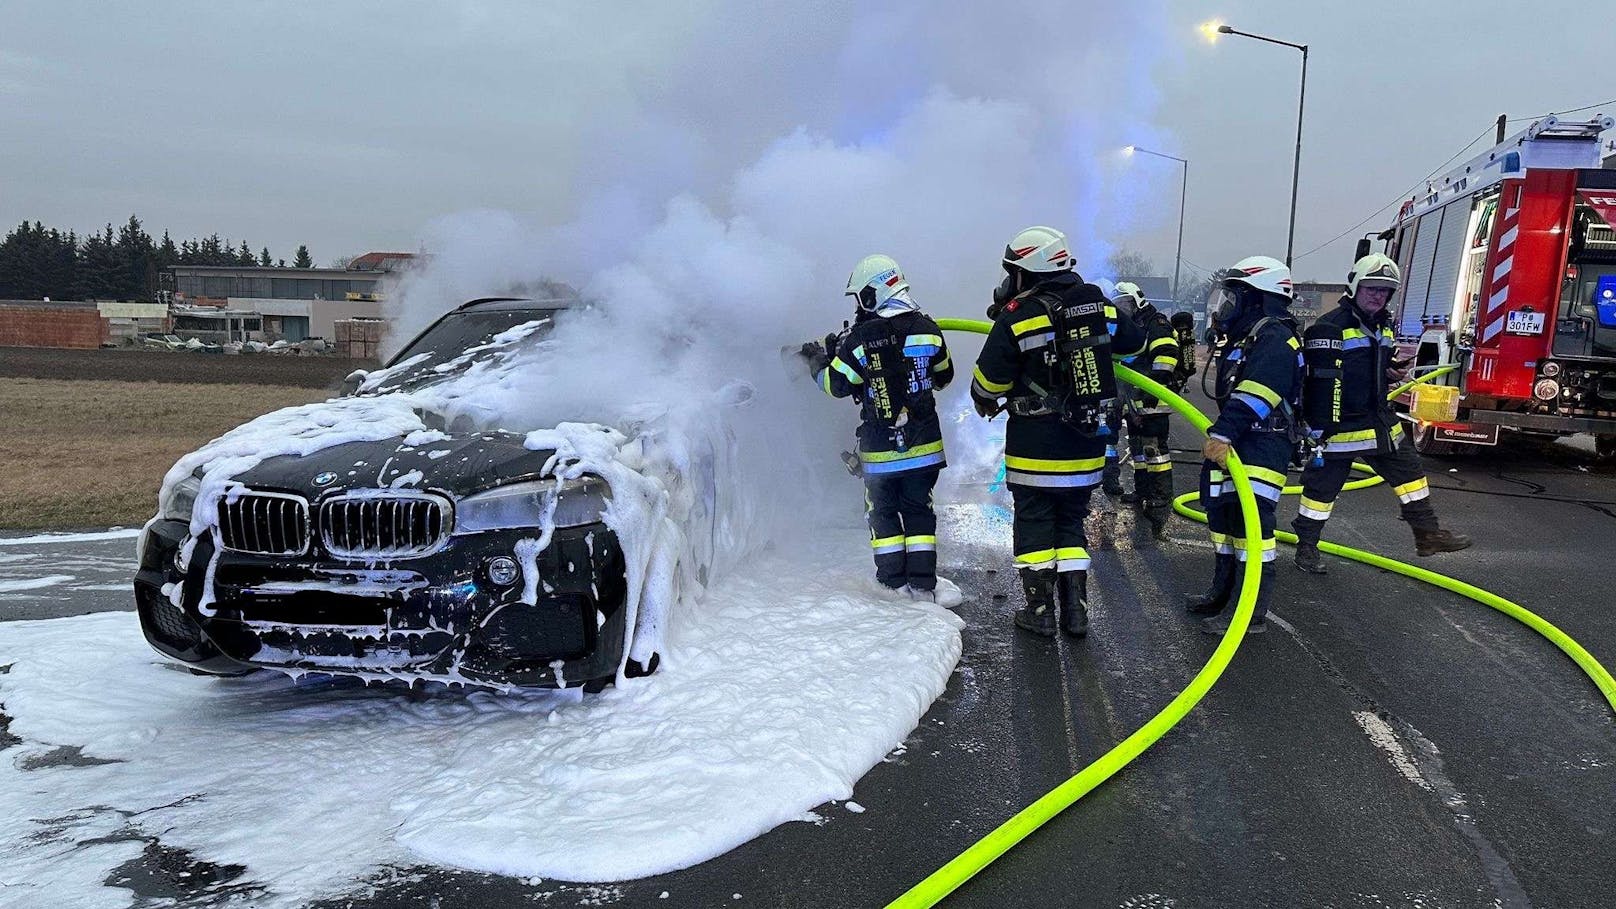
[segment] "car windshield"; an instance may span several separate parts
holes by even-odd
[[[527,348],[550,333],[556,309],[509,304],[482,309],[473,309],[451,313],[430,328],[395,357],[391,366],[372,375],[364,384],[362,392],[368,394],[405,389],[435,382],[460,372],[476,362],[511,351]]]

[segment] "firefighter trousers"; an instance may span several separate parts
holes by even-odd
[[[1013,546],[1016,568],[1036,570],[1056,569],[1060,572],[1087,571],[1090,561],[1086,547],[1085,522],[1093,486],[1057,487],[1046,488],[1010,485],[1014,507]]]
[[[1128,418],[1128,444],[1133,470],[1135,492],[1146,505],[1164,505],[1171,502],[1173,491],[1173,468],[1168,441],[1170,428],[1168,414],[1145,414]]]
[[[933,490],[939,475],[938,468],[922,469],[865,477],[866,511],[878,582],[887,587],[897,589],[907,585],[920,590],[933,590],[936,585],[936,518],[933,508]]]
[[[1380,454],[1369,452],[1358,453],[1359,458],[1370,465],[1394,491],[1400,502],[1401,518],[1417,531],[1433,531],[1438,529],[1438,518],[1429,498],[1429,485],[1410,434],[1401,432],[1389,453]],[[1336,499],[1349,477],[1353,456],[1324,458],[1322,464],[1309,465],[1302,475],[1303,490],[1298,516],[1292,524],[1299,538],[1308,542],[1317,543],[1325,523],[1331,516]]]
[[[1276,558],[1275,510],[1284,485],[1291,452],[1290,443],[1283,434],[1270,432],[1248,434],[1236,443],[1235,449],[1250,477],[1260,523],[1260,561],[1271,562]],[[1208,529],[1216,554],[1233,555],[1242,563],[1253,557],[1245,539],[1246,527],[1233,482],[1227,471],[1211,461],[1203,461],[1199,485],[1199,494],[1207,515]]]

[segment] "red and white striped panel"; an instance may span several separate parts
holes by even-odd
[[[1498,225],[1499,235],[1493,268],[1487,284],[1487,299],[1480,322],[1484,326],[1481,338],[1482,343],[1488,343],[1505,328],[1509,293],[1509,278],[1513,267],[1514,247],[1519,233],[1520,197],[1516,195],[1517,205],[1503,212]]]

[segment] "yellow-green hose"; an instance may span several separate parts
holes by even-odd
[[[1595,684],[1612,708],[1616,711],[1616,680],[1606,668],[1575,640],[1551,623],[1514,602],[1462,581],[1422,568],[1365,551],[1322,541],[1318,545],[1321,551],[1410,577],[1456,593],[1504,613],[1528,626],[1566,653]],[[1173,504],[1174,510],[1185,517],[1204,523],[1206,515],[1189,507],[1188,503],[1198,498],[1198,491],[1177,496]],[[1449,365],[1399,386],[1387,396],[1393,400],[1417,384],[1429,381],[1457,369],[1457,365]],[[1354,462],[1353,469],[1370,472],[1371,476],[1345,484],[1344,490],[1367,488],[1385,482],[1367,465]],[[1281,531],[1275,534],[1280,541],[1294,545],[1298,538],[1292,533]],[[1284,495],[1302,494],[1301,486],[1285,486]]]
[[[1160,738],[1195,707],[1229,665],[1244,636],[1256,600],[1262,562],[1250,559],[1245,565],[1239,596],[1229,629],[1210,658],[1187,686],[1162,710],[1124,740],[1050,792],[1028,806],[891,903],[889,907],[928,907],[936,904],[1039,827],[1127,765]],[[1237,456],[1231,452],[1227,466],[1244,516],[1248,552],[1261,552],[1260,521],[1247,475]],[[1184,399],[1147,377],[1119,365],[1115,368],[1117,376],[1166,402],[1203,433],[1211,422]],[[941,319],[937,322],[944,331],[963,331],[987,334],[992,323],[959,319]]]
[[[1202,669],[1167,706],[1119,744],[1004,823],[891,903],[887,907],[932,907],[1035,830],[1116,773],[1176,725],[1203,698],[1232,660],[1248,625],[1261,580],[1261,561],[1245,561],[1240,592],[1229,630]],[[1321,550],[1402,574],[1463,595],[1514,617],[1553,642],[1583,668],[1616,710],[1616,680],[1582,647],[1549,622],[1510,601],[1469,584],[1401,562],[1331,543],[1320,543]],[[1261,552],[1260,521],[1245,468],[1231,451],[1227,468],[1235,485],[1243,517],[1248,552]],[[1167,403],[1202,434],[1211,422],[1186,400],[1148,378],[1118,364],[1118,377]],[[939,319],[942,330],[987,334],[992,323],[974,320]],[[1206,515],[1188,508],[1188,501],[1198,498],[1198,491],[1178,496],[1173,503],[1177,513],[1204,523]],[[1455,370],[1449,365],[1398,388],[1389,396],[1394,398],[1414,385]],[[1359,489],[1385,482],[1377,475],[1348,483],[1343,489]],[[1277,538],[1294,545],[1296,535],[1279,531]],[[1300,494],[1300,487],[1287,487],[1285,494]]]

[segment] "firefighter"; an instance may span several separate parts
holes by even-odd
[[[1002,262],[1005,273],[988,314],[995,321],[977,362],[971,392],[977,412],[989,420],[1003,409],[1009,412],[1005,446],[1006,481],[1014,503],[1013,550],[1026,602],[1013,618],[1017,626],[1044,637],[1055,635],[1057,598],[1062,630],[1079,637],[1087,631],[1086,575],[1090,564],[1084,529],[1090,495],[1103,476],[1107,433],[1104,427],[1106,404],[1117,395],[1111,357],[1131,355],[1143,348],[1143,336],[1131,321],[1121,319],[1103,292],[1075,272],[1066,237],[1058,230],[1038,225],[1018,233],[1005,249]]]
[[[1303,572],[1326,574],[1318,547],[1321,532],[1349,475],[1353,459],[1361,458],[1372,466],[1399,497],[1402,519],[1412,527],[1418,556],[1466,549],[1472,540],[1441,528],[1429,497],[1429,486],[1410,437],[1386,397],[1399,371],[1393,364],[1395,352],[1389,302],[1400,286],[1399,268],[1389,257],[1377,253],[1358,259],[1348,277],[1348,292],[1336,309],[1320,317],[1305,333],[1307,423],[1323,440],[1322,460],[1316,460],[1303,472],[1303,492],[1298,517],[1291,523],[1298,536],[1294,562]]]
[[[887,590],[906,593],[914,599],[958,605],[953,585],[943,581],[941,598],[936,570],[936,518],[931,497],[941,469],[946,465],[942,433],[933,393],[950,383],[955,371],[940,328],[911,298],[910,287],[896,261],[885,255],[870,255],[861,260],[852,271],[844,293],[856,299],[855,322],[845,334],[803,346],[819,386],[832,397],[856,396],[861,408],[857,455],[866,489],[866,509],[878,584]]]
[[[1173,490],[1172,463],[1168,440],[1170,408],[1141,389],[1123,388],[1122,394],[1130,457],[1133,469],[1134,490],[1120,498],[1123,503],[1140,507],[1152,528],[1153,536],[1162,540],[1170,513]],[[1182,387],[1176,380],[1180,363],[1179,339],[1169,320],[1144,295],[1140,288],[1131,281],[1117,284],[1118,295],[1113,301],[1120,312],[1130,312],[1135,323],[1145,335],[1147,349],[1125,363],[1174,391]]]
[[[1207,310],[1209,320],[1224,339],[1213,355],[1216,379],[1212,397],[1220,404],[1220,414],[1207,433],[1199,490],[1215,552],[1214,580],[1208,594],[1190,599],[1187,610],[1202,616],[1203,631],[1224,634],[1231,623],[1239,564],[1256,557],[1264,563],[1259,593],[1247,634],[1265,632],[1267,605],[1273,586],[1275,547],[1275,507],[1285,485],[1297,435],[1301,432],[1298,408],[1302,385],[1301,335],[1288,309],[1294,297],[1289,267],[1268,256],[1252,256],[1217,275]],[[1245,541],[1245,526],[1235,489],[1225,469],[1231,448],[1238,454],[1249,476],[1260,520],[1260,550],[1253,552]]]

